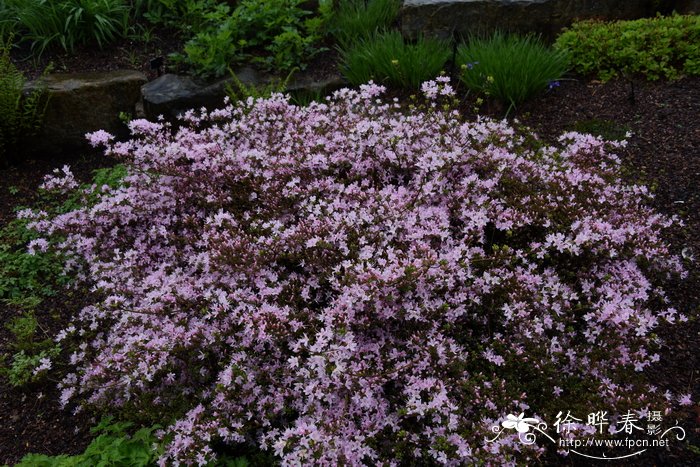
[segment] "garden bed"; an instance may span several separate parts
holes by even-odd
[[[692,393],[693,400],[700,398],[700,356],[696,350],[700,340],[700,323],[696,314],[700,303],[700,274],[696,264],[700,249],[700,196],[697,181],[700,174],[700,121],[696,118],[700,111],[700,78],[690,78],[674,82],[636,83],[634,103],[630,99],[628,82],[617,79],[604,84],[579,80],[566,81],[547,95],[530,103],[514,116],[546,139],[552,139],[564,131],[575,129],[599,132],[608,137],[618,137],[628,131],[632,132],[628,147],[620,152],[629,182],[642,182],[655,188],[655,207],[662,212],[680,216],[686,223],[685,227],[675,229],[671,240],[675,252],[696,255],[687,280],[674,283],[669,291],[672,303],[692,317],[685,325],[660,329],[659,334],[664,341],[661,363],[650,371],[650,379],[660,388],[678,393]],[[13,463],[29,452],[56,453],[78,453],[90,439],[87,430],[91,424],[88,416],[76,417],[58,408],[57,391],[52,383],[20,389],[10,388],[3,380],[0,393],[0,411],[4,421],[0,435],[0,462]],[[0,223],[5,224],[10,217],[11,206],[31,204],[35,197],[35,187],[50,168],[63,165],[64,160],[41,163],[32,163],[0,172],[1,200]],[[48,333],[59,328],[63,319],[79,308],[80,299],[60,294],[45,304],[37,318]],[[698,454],[678,444],[669,451],[649,450],[647,461],[693,466]],[[680,424],[686,428],[689,445],[699,446],[700,417],[696,408],[690,406]],[[71,163],[77,174],[85,181],[91,169],[110,164],[109,160],[88,158]],[[4,327],[0,332],[0,353],[7,352],[8,335]],[[7,322],[17,311],[4,307],[0,321]]]
[[[69,8],[74,0],[55,0],[53,14],[76,22],[58,21],[64,54],[55,41],[36,62],[16,60],[29,52],[27,41],[1,57],[10,110],[0,126],[0,188],[0,304],[0,463],[14,463],[28,453],[79,454],[88,446],[98,422],[115,436],[89,445],[85,457],[105,449],[120,458],[204,463],[219,455],[220,464],[270,465],[276,458],[291,464],[396,461],[406,463],[533,461],[590,465],[584,457],[556,455],[557,446],[528,445],[528,430],[548,429],[534,418],[566,413],[608,409],[614,417],[591,432],[591,412],[584,434],[605,437],[602,426],[619,424],[624,411],[652,423],[649,411],[659,409],[686,434],[665,448],[648,449],[617,465],[661,464],[696,465],[700,454],[700,355],[700,190],[700,73],[697,44],[700,17],[672,17],[608,24],[581,22],[559,37],[553,47],[535,38],[500,34],[481,38],[413,39],[398,32],[399,1],[343,2],[230,1],[134,1],[132,15],[121,0],[106,2],[111,19],[98,27]],[[200,117],[188,111],[171,133],[169,124],[134,120],[130,109],[107,110],[120,131],[129,126],[135,139],[113,145],[107,132],[90,133],[89,141],[125,158],[124,165],[94,149],[38,161],[21,159],[22,142],[35,136],[41,116],[41,85],[21,100],[22,80],[12,62],[32,78],[51,60],[58,71],[102,71],[136,67],[152,78],[179,69],[195,73],[197,82],[170,75],[152,84],[217,82],[245,63],[259,68],[267,78],[256,85],[230,78],[227,93],[248,103]],[[294,85],[285,80],[298,66],[319,80],[340,72],[356,90],[344,90],[321,106],[323,89],[292,93],[292,106],[278,97],[253,101]],[[116,23],[130,31],[97,52],[84,44],[114,32]],[[0,13],[0,32],[32,30],[30,21],[7,22],[7,8]],[[194,109],[220,101],[222,92],[208,102],[186,101]],[[38,456],[23,465],[45,464]]]

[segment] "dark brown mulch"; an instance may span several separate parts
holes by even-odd
[[[0,381],[0,465],[15,463],[28,453],[37,453],[53,455],[82,453],[92,438],[88,430],[95,425],[96,420],[86,413],[72,414],[58,405],[60,394],[55,381],[18,388],[12,387],[4,376]],[[87,298],[76,292],[63,292],[44,301],[34,313],[41,328],[40,339],[53,338],[66,324],[66,318],[79,311],[82,306],[88,305]],[[3,325],[0,329],[0,354],[7,364],[12,353],[11,346],[12,335]],[[6,323],[13,318],[21,315],[23,310],[7,305],[0,305],[0,323]]]
[[[673,82],[634,82],[634,100],[631,95],[632,85],[622,80],[605,83],[578,81],[566,81],[543,98],[526,106],[516,116],[525,124],[534,128],[543,138],[552,139],[564,131],[584,127],[600,129],[605,133],[623,133],[627,130],[632,132],[628,147],[619,153],[625,167],[625,177],[631,182],[643,183],[654,189],[655,197],[653,203],[659,211],[680,217],[686,226],[673,229],[669,236],[675,253],[695,258],[686,262],[689,278],[666,286],[672,304],[690,318],[689,322],[676,326],[665,326],[657,332],[663,342],[660,362],[648,371],[651,381],[663,391],[667,389],[677,394],[691,393],[693,402],[685,411],[685,418],[678,422],[687,432],[686,442],[675,442],[669,450],[650,448],[643,459],[630,459],[629,465],[700,465],[700,455],[686,448],[688,444],[700,447],[700,336],[700,177],[700,78],[688,78]]]
[[[55,455],[64,453],[71,454],[82,452],[90,440],[89,428],[95,424],[86,414],[74,416],[58,406],[59,393],[54,383],[17,389],[10,386],[5,377],[0,377],[0,465],[16,463],[26,453],[35,452]],[[49,160],[28,161],[21,165],[6,168],[0,167],[0,227],[6,225],[14,216],[14,206],[30,206],[38,199],[37,188],[44,175],[65,164],[69,164],[78,181],[88,182],[94,169],[115,165],[115,160],[94,154],[86,154],[81,156],[63,156]],[[51,337],[64,327],[69,316],[80,309],[82,297],[74,292],[63,292],[46,300],[34,312],[42,331],[40,339]],[[0,357],[5,357],[5,364],[13,352],[11,345],[12,336],[5,326],[12,318],[19,316],[22,312],[19,308],[0,302]]]
[[[168,55],[175,52],[181,52],[183,48],[183,40],[173,31],[159,29],[152,33],[152,37],[147,40],[143,38],[126,38],[100,49],[91,44],[78,46],[71,54],[59,49],[46,50],[38,59],[33,57],[28,45],[22,45],[13,49],[11,56],[15,64],[25,75],[28,80],[38,78],[50,63],[52,73],[91,72],[103,72],[124,69],[132,69],[144,72],[149,80],[154,79],[159,73],[168,72],[173,66],[168,59]],[[163,57],[163,65],[159,69],[151,67],[151,61]]]
[[[692,318],[687,324],[662,328],[658,334],[663,340],[662,361],[648,373],[661,390],[669,389],[678,393],[692,393],[694,401],[700,400],[700,354],[697,350],[700,343],[700,233],[700,189],[697,182],[700,175],[700,78],[687,78],[676,82],[636,83],[634,102],[629,99],[630,83],[615,81],[604,84],[586,81],[566,81],[542,97],[521,108],[514,116],[537,131],[543,138],[552,139],[565,130],[586,128],[601,130],[607,133],[632,132],[628,147],[620,153],[627,169],[626,176],[630,182],[642,182],[655,188],[655,205],[660,211],[679,216],[687,225],[671,232],[670,239],[676,252],[686,251],[686,256],[694,255],[695,259],[687,262],[689,273],[687,280],[673,284],[668,288],[670,300],[677,308]],[[86,445],[88,421],[62,411],[57,407],[55,390],[49,386],[20,391],[0,386],[0,462],[14,462],[27,452],[76,452]],[[49,169],[66,161],[31,162],[22,167],[9,170],[0,169],[0,226],[9,219],[14,205],[29,204],[34,197],[34,188]],[[698,465],[700,457],[677,442],[671,450],[651,449],[644,459],[630,461],[629,465]],[[687,443],[700,447],[700,416],[695,401],[679,424],[687,431]],[[76,173],[86,174],[93,168],[110,161],[87,158],[77,164]],[[74,299],[59,296],[49,306],[61,311],[64,303]],[[0,352],[7,348],[7,332],[0,328]],[[503,108],[492,107],[483,109],[500,118]],[[12,310],[0,310],[0,321],[5,321]],[[11,186],[19,188],[16,194],[8,194]],[[600,465],[621,465],[612,461]],[[77,426],[82,431],[73,433]]]

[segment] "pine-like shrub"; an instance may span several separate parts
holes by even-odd
[[[166,421],[164,463],[204,463],[218,446],[251,445],[275,454],[286,465],[468,464],[486,460],[498,464],[537,457],[539,448],[519,444],[516,431],[489,444],[490,426],[511,412],[550,416],[568,408],[622,410],[658,402],[653,392],[636,382],[641,371],[656,359],[649,336],[660,321],[673,321],[678,315],[666,302],[655,280],[682,270],[660,235],[673,221],[647,207],[645,187],[625,185],[619,178],[615,146],[588,135],[566,133],[553,148],[537,143],[500,121],[462,122],[457,113],[434,103],[420,111],[380,102],[381,87],[369,83],[358,91],[340,90],[326,102],[294,107],[281,95],[245,102],[200,116],[190,112],[177,132],[164,123],[133,120],[133,140],[114,144],[105,132],[91,134],[91,141],[127,162],[130,172],[119,188],[95,186],[84,195],[99,198],[96,204],[56,216],[22,211],[47,238],[62,238],[47,247],[71,258],[66,267],[97,292],[94,300],[57,339],[79,348],[70,359],[76,370],[62,382],[63,403],[81,402]],[[424,83],[423,90],[430,99],[450,98],[447,81]],[[46,183],[63,190],[60,177]]]

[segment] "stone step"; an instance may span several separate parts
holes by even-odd
[[[402,33],[408,37],[415,37],[422,34],[445,39],[473,34],[487,34],[497,30],[509,32],[541,34],[545,39],[553,39],[560,30],[569,25],[576,19],[589,19],[594,18],[611,20],[624,19],[636,19],[654,15],[658,8],[670,9],[674,6],[672,0],[467,0],[404,0],[400,15]]]

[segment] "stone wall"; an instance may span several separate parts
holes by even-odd
[[[24,90],[28,93],[37,86],[45,86],[49,99],[41,131],[21,149],[29,155],[35,157],[50,157],[59,152],[87,150],[86,133],[102,129],[119,137],[126,137],[128,133],[127,127],[120,118],[120,112],[135,118],[145,117],[154,120],[161,115],[171,121],[175,121],[178,115],[187,110],[205,107],[211,110],[222,106],[230,79],[224,79],[211,83],[202,83],[189,76],[168,74],[149,82],[143,73],[131,70],[120,70],[115,72],[72,74],[52,74],[37,82],[29,83]],[[307,73],[300,73],[287,84],[287,93],[319,93],[324,95],[343,86],[344,82],[340,76],[331,76],[324,79],[315,78]],[[248,67],[237,72],[238,79],[247,86],[264,86],[274,79],[267,75],[257,73]]]
[[[574,20],[595,18],[611,20],[622,19],[636,19],[654,15],[656,11],[672,8],[674,5],[665,0],[404,0],[401,12],[400,19],[402,31],[406,36],[415,37],[422,34],[444,38],[465,37],[471,34],[484,34],[499,30],[510,32],[541,34],[544,38],[553,39],[561,29],[571,24]],[[687,3],[698,3],[700,0],[683,0]]]

